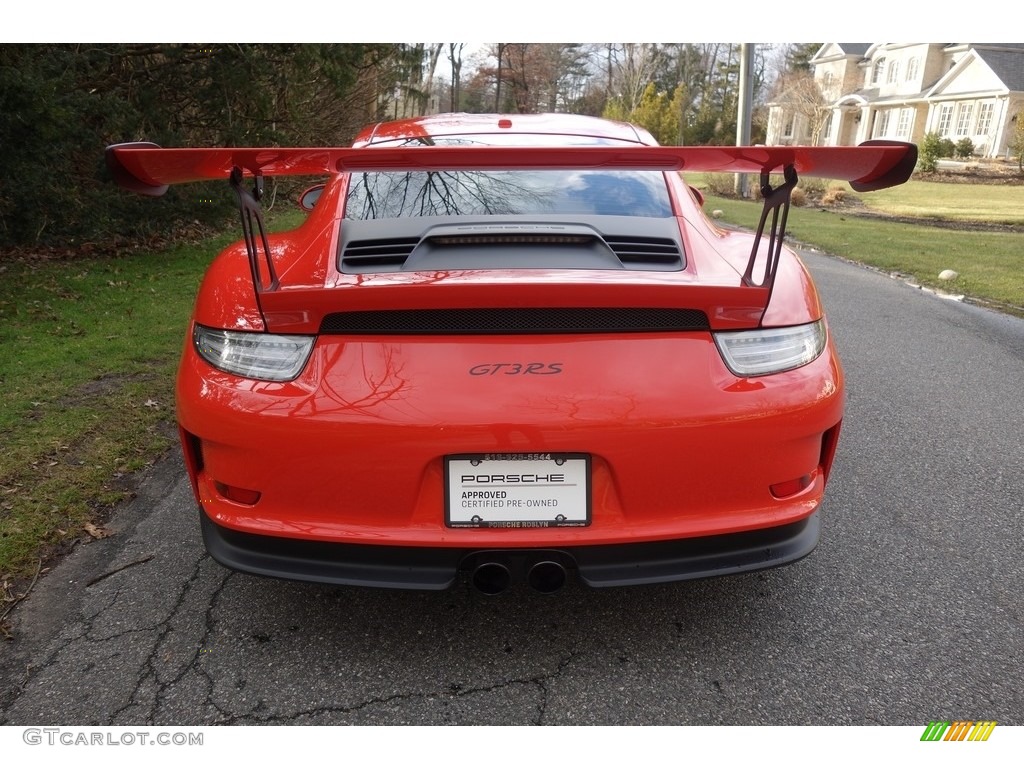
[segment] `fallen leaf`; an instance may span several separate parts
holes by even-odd
[[[102,539],[112,535],[113,532],[105,527],[95,525],[91,523],[85,523],[84,528],[89,535],[95,539]]]

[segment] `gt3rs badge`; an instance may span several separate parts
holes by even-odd
[[[551,363],[531,362],[529,363],[485,363],[475,365],[469,369],[470,375],[477,376],[510,375],[553,375],[562,374],[562,362]]]

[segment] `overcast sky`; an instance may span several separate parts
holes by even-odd
[[[550,0],[517,0],[513,3],[483,4],[476,0],[449,0],[433,3],[394,0],[380,5],[341,3],[320,5],[300,13],[276,0],[251,0],[245,3],[212,3],[207,0],[177,0],[157,13],[140,13],[138,0],[105,0],[101,3],[66,4],[55,14],[52,3],[9,3],[4,13],[0,42],[415,42],[459,39],[524,42],[699,42],[716,41],[803,42],[825,39],[841,23],[844,40],[872,41],[883,32],[891,39],[921,41],[960,40],[985,41],[1003,29],[983,28],[978,14],[947,14],[944,31],[941,21],[922,21],[920,8],[898,3],[881,10],[845,11],[841,20],[832,15],[839,6],[831,6],[827,16],[820,2],[789,0],[783,4],[749,0],[733,0],[724,6],[676,5],[669,16],[660,16],[647,4],[632,18],[625,9],[638,7],[622,3],[614,13],[597,11],[594,3],[554,2]],[[715,14],[707,8],[728,8],[727,14]],[[387,9],[378,18],[373,8]]]

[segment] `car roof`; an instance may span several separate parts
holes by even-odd
[[[654,145],[658,144],[646,130],[630,124],[582,115],[555,113],[531,114],[487,114],[447,113],[378,123],[364,128],[354,142],[355,147],[408,138],[427,137],[452,137],[462,135],[517,134],[590,137],[641,144]]]

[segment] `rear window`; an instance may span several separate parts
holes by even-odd
[[[549,170],[531,171],[433,171],[358,173],[352,175],[344,218],[358,220],[434,216],[525,215],[554,214],[671,217],[671,208],[664,174],[655,171]],[[444,144],[473,145],[492,143],[487,136],[479,140],[461,137],[458,141],[446,140]],[[523,137],[517,143],[551,144],[552,137]],[[574,138],[572,144],[595,143]],[[413,144],[436,143],[416,140],[402,143]]]

